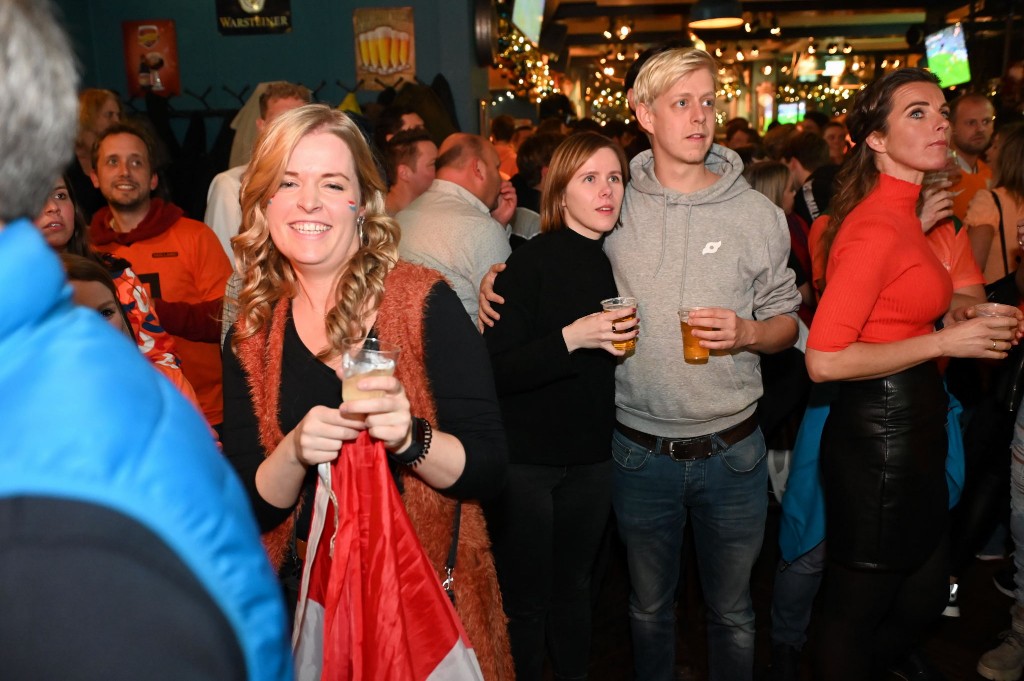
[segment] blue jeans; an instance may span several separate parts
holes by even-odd
[[[822,541],[812,549],[788,564],[780,560],[775,576],[771,611],[773,644],[784,644],[801,651],[807,639],[807,632],[811,618],[813,603],[818,592],[825,568],[825,552],[826,542]]]
[[[754,614],[749,587],[751,571],[762,544],[767,511],[767,472],[765,443],[760,429],[730,448],[718,439],[713,456],[703,460],[678,462],[665,455],[657,455],[616,431],[613,436],[613,506],[621,536],[626,546],[631,583],[630,610],[635,678],[639,681],[667,681],[673,679],[676,647],[674,603],[680,566],[683,531],[688,518],[692,520],[699,570],[707,611],[708,647],[711,681],[742,681],[752,679],[755,637]]]
[[[1016,591],[1016,601],[1019,606],[1024,606],[1024,406],[1018,410],[1011,447],[1010,474],[1011,479],[1010,490],[1010,528],[1014,544],[1014,552],[1013,557],[1016,569],[1015,577]]]

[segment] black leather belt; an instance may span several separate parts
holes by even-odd
[[[688,461],[708,458],[715,453],[714,440],[716,436],[728,446],[732,446],[752,434],[758,426],[756,412],[738,424],[719,432],[692,438],[664,438],[639,431],[616,422],[616,428],[629,439],[660,455],[666,455],[677,461]]]

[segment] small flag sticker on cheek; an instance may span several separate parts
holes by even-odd
[[[353,200],[348,200],[348,205],[351,211],[355,212],[357,209],[357,203]]]

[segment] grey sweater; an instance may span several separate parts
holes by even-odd
[[[742,162],[732,150],[714,144],[705,161],[707,168],[721,177],[709,187],[686,195],[662,186],[655,176],[652,152],[641,152],[630,164],[631,180],[626,190],[619,227],[606,238],[605,250],[611,262],[619,294],[636,296],[643,329],[634,354],[620,364],[616,372],[616,418],[626,426],[662,437],[693,437],[723,430],[749,417],[763,392],[758,353],[745,350],[714,354],[705,365],[685,364],[677,311],[680,306],[724,307],[735,311],[740,318],[762,321],[780,315],[794,316],[801,300],[792,270],[786,268],[791,241],[783,212],[741,177]]]

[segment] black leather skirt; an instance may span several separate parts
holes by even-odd
[[[823,431],[821,447],[821,470],[826,503],[828,557],[852,568],[913,572],[931,554],[947,529],[948,491],[945,478],[947,397],[935,363],[928,362],[896,374],[878,379],[840,382],[837,399],[833,403]]]

